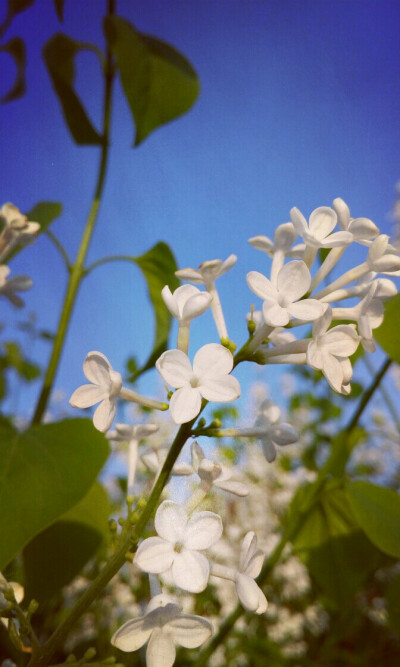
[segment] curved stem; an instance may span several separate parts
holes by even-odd
[[[119,261],[127,261],[132,262],[133,259],[132,256],[126,255],[115,255],[103,258],[102,258],[94,262],[87,267],[84,271],[84,275],[86,276],[93,271],[97,267],[110,262]]]
[[[47,406],[52,389],[58,367],[67,331],[78,291],[84,272],[83,267],[97,218],[105,181],[106,169],[108,160],[112,89],[114,74],[114,70],[111,51],[107,49],[105,76],[105,86],[103,120],[103,142],[96,189],[76,259],[75,263],[72,267],[61,314],[49,362],[34,414],[32,420],[32,424],[40,423]],[[108,0],[108,14],[114,14],[115,0]]]
[[[59,240],[54,233],[49,230],[45,230],[45,234],[54,245],[57,249],[63,260],[68,271],[71,271],[72,266],[69,258],[67,253],[65,249]]]
[[[291,507],[291,518],[278,544],[265,562],[257,582],[259,586],[266,582],[273,569],[278,562],[286,545],[294,539],[302,527],[308,515],[314,504],[316,498],[323,487],[327,475],[330,471],[331,464],[335,464],[337,452],[333,450],[326,463],[320,471],[315,481],[308,487],[309,492],[304,503],[300,503]],[[206,666],[209,659],[231,630],[236,622],[246,611],[239,604],[222,624],[218,632],[196,658],[196,667]],[[344,430],[347,435],[355,429],[364,411],[392,362],[387,358],[369,388],[365,391],[353,416]],[[346,447],[346,438],[343,438],[343,447]],[[350,455],[350,449],[347,454]]]
[[[67,616],[44,645],[39,650],[35,651],[29,663],[29,667],[44,667],[49,664],[52,657],[58,648],[63,642],[76,622],[98,596],[111,579],[117,574],[126,561],[127,553],[135,549],[158,502],[164,487],[167,482],[175,462],[184,445],[189,437],[195,418],[180,427],[170,449],[167,457],[146,504],[135,525],[128,529],[128,533],[121,542],[117,550],[106,564],[103,569],[78,600]],[[203,409],[207,403],[203,402]]]

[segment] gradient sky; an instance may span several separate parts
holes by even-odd
[[[247,288],[244,277],[249,270],[269,271],[266,256],[251,248],[246,241],[257,233],[272,236],[275,226],[288,220],[290,207],[296,205],[308,216],[315,207],[329,204],[339,195],[349,203],[353,216],[371,217],[386,234],[393,231],[389,213],[395,197],[394,187],[400,176],[400,40],[400,2],[387,0],[311,0],[117,0],[117,13],[133,22],[138,29],[167,41],[189,58],[201,81],[201,96],[190,113],[153,133],[140,147],[133,149],[134,126],[119,83],[115,88],[111,151],[107,185],[88,261],[110,254],[142,254],[159,240],[168,241],[181,267],[197,267],[203,260],[238,254],[238,264],[219,284],[231,338],[242,344],[247,333],[242,319],[256,298]],[[99,148],[75,146],[67,130],[41,56],[42,45],[58,30],[76,39],[104,45],[100,19],[106,3],[101,0],[65,1],[65,24],[59,24],[51,0],[37,0],[31,8],[16,17],[2,41],[21,35],[28,45],[27,95],[0,108],[2,170],[0,202],[12,201],[24,212],[41,200],[61,201],[65,211],[52,228],[72,256],[76,251],[95,185]],[[144,361],[150,351],[153,327],[152,316],[140,274],[133,266],[112,264],[100,268],[84,282],[76,306],[56,384],[69,395],[84,380],[80,365],[89,350],[101,350],[119,370],[131,353]],[[16,315],[20,322],[29,311],[36,312],[39,326],[54,331],[67,276],[55,248],[43,237],[33,246],[21,253],[12,266],[13,274],[24,272],[34,279],[34,287],[26,296],[27,308]],[[102,84],[96,57],[84,52],[78,60],[78,88],[95,124],[100,124]],[[206,313],[195,327],[191,351],[217,338],[210,315]],[[2,300],[3,340],[15,337],[15,310]],[[12,85],[12,69],[7,56],[1,53],[1,95]],[[154,394],[160,381],[150,375],[141,382],[141,389]],[[44,363],[49,347],[39,341],[31,352]],[[239,379],[261,377],[258,369],[238,368]],[[21,407],[28,414],[34,390],[25,392]]]

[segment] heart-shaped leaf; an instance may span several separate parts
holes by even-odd
[[[0,98],[0,103],[6,103],[22,97],[26,90],[25,74],[26,64],[26,49],[24,41],[20,37],[15,37],[0,47],[0,51],[7,53],[11,56],[14,61],[16,68],[16,75],[14,83],[10,90]]]
[[[155,129],[187,112],[193,105],[199,93],[199,82],[195,71],[186,58],[171,46],[151,36],[140,33],[130,22],[119,17],[105,17],[104,26],[105,34],[111,51],[115,56],[123,88],[135,122],[136,132],[134,146],[138,145]]]
[[[5,424],[0,424],[0,535],[0,571],[10,562],[34,536],[51,524],[81,500],[92,485],[107,458],[109,451],[109,445],[104,435],[95,430],[91,421],[86,419],[73,419],[50,424],[34,426],[20,434]]]

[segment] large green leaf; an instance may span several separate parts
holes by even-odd
[[[363,481],[349,481],[346,486],[346,491],[350,506],[359,524],[369,538],[380,550],[389,555],[398,558],[400,557],[400,495],[393,490]]]
[[[55,218],[59,217],[61,215],[63,208],[62,204],[58,202],[44,201],[36,204],[26,215],[29,221],[31,221],[40,223],[40,228],[38,235],[46,231]],[[22,250],[22,246],[17,245],[7,257],[7,263]]]
[[[93,483],[107,458],[109,451],[109,445],[104,435],[95,430],[91,421],[86,419],[73,419],[50,424],[34,426],[21,434],[4,425],[0,425],[0,533],[2,537],[0,541],[0,571],[8,564],[34,536],[51,524],[83,498]]]
[[[400,363],[400,349],[398,333],[400,329],[400,294],[398,294],[386,302],[385,307],[385,314],[383,322],[380,327],[374,330],[374,337],[390,358],[397,363]]]
[[[115,16],[105,18],[104,28],[109,47],[115,56],[123,88],[134,119],[136,130],[134,146],[138,145],[155,129],[187,112],[193,105],[199,93],[199,82],[195,71],[186,58],[171,46],[162,41],[139,32],[126,20]]]
[[[36,536],[24,549],[24,560],[26,599],[34,598],[40,602],[51,598],[59,591],[61,587],[67,584],[79,573],[87,562],[95,553],[108,533],[108,521],[110,510],[108,495],[102,486],[96,482],[83,499],[56,522]]]
[[[28,8],[33,4],[35,0],[7,0],[7,7],[5,19],[3,23],[0,27],[0,38],[11,24],[13,19],[15,15],[24,11]]]
[[[172,291],[179,286],[179,281],[174,274],[177,269],[176,262],[173,253],[167,244],[163,242],[159,242],[147,252],[140,256],[131,259],[141,270],[146,280],[150,299],[154,310],[155,320],[155,335],[152,352],[143,366],[136,371],[130,379],[134,381],[140,374],[153,367],[156,360],[166,348],[171,324],[171,316],[165,305],[161,295],[161,291],[164,286],[168,285]]]
[[[354,595],[371,572],[377,567],[381,560],[381,554],[369,541],[360,529],[352,513],[345,492],[337,480],[330,480],[309,513],[306,520],[295,539],[293,546],[295,551],[307,565],[311,574],[323,592],[328,598],[332,606],[344,612],[348,609]]]
[[[25,74],[26,64],[26,49],[24,41],[20,37],[15,37],[0,47],[0,51],[3,52],[8,53],[14,61],[16,68],[16,74],[14,83],[9,91],[0,98],[0,102],[3,103],[9,102],[23,96],[26,90]]]
[[[75,74],[75,59],[78,52],[87,49],[96,51],[95,47],[89,44],[77,42],[62,33],[56,33],[45,45],[43,49],[43,56],[51,78],[53,86],[59,98],[67,125],[76,143],[81,144],[103,144],[103,139],[93,126],[74,88]]]

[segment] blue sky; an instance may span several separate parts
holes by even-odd
[[[393,232],[388,213],[394,201],[394,187],[400,176],[400,92],[400,4],[396,1],[219,0],[117,1],[117,13],[133,22],[138,29],[169,42],[189,58],[200,78],[202,92],[194,108],[185,116],[153,133],[139,148],[132,148],[134,128],[119,82],[115,89],[109,176],[88,261],[110,254],[142,254],[159,240],[168,241],[181,267],[197,267],[203,260],[238,254],[238,265],[219,283],[230,336],[240,344],[245,338],[244,316],[255,299],[246,286],[245,275],[250,270],[269,271],[265,256],[247,245],[248,238],[257,234],[272,235],[275,227],[289,219],[289,209],[296,204],[307,216],[317,206],[328,205],[339,195],[349,203],[353,215],[371,217],[385,233]],[[104,45],[100,19],[106,3],[99,0],[65,1],[65,24],[59,24],[51,0],[37,0],[31,8],[16,17],[3,40],[19,35],[25,39],[28,53],[27,92],[24,97],[0,108],[2,171],[0,202],[11,201],[25,211],[41,200],[62,201],[65,212],[52,228],[72,256],[76,251],[93,192],[100,149],[76,146],[68,133],[41,56],[42,45],[58,30],[78,40]],[[152,315],[140,275],[132,266],[112,264],[100,268],[84,282],[76,306],[56,384],[70,394],[83,380],[81,365],[87,351],[98,349],[107,355],[118,370],[131,353],[144,360],[150,350]],[[27,309],[17,314],[20,321],[28,311],[36,311],[40,327],[55,330],[67,275],[49,240],[42,238],[13,262],[12,273],[29,273],[35,285],[26,296]],[[101,80],[95,55],[84,52],[78,61],[78,88],[94,122],[100,125]],[[207,313],[195,326],[191,350],[217,339],[211,318]],[[2,301],[3,340],[14,336],[14,310]],[[1,94],[12,82],[12,70],[6,55],[1,54]],[[141,383],[144,391],[155,393],[159,381],[151,375]],[[31,353],[45,363],[48,346],[39,342]],[[260,374],[247,366],[237,372],[244,383]],[[30,390],[22,403],[28,414],[35,392]]]

